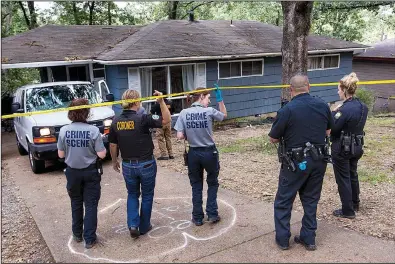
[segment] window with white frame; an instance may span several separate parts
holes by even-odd
[[[240,77],[255,76],[262,76],[263,74],[263,60],[244,60],[242,61],[241,61],[218,62],[219,66],[218,64],[219,79],[234,78]]]
[[[309,56],[308,59],[308,70],[315,70],[330,69],[339,68],[340,62],[340,55],[320,55],[318,56]]]

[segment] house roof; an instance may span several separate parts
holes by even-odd
[[[10,37],[2,38],[2,63],[12,63],[44,62],[51,61],[84,60],[95,58],[107,50],[112,48],[120,42],[137,31],[139,27],[135,26],[97,26],[93,25],[87,26],[77,26],[73,25],[67,26],[51,25],[47,25]]]
[[[171,60],[177,58],[194,58],[198,60],[206,57],[237,56],[241,57],[269,55],[281,55],[282,29],[283,28],[255,21],[243,21],[205,20],[192,22],[185,20],[168,20],[157,22],[143,27],[131,26],[57,26],[51,25],[41,27],[15,36],[2,39],[3,52],[1,61],[5,64],[10,64],[31,62],[62,61],[69,59],[85,60],[94,59],[104,63],[116,61],[131,61],[142,62],[156,59]],[[328,37],[309,35],[308,40],[308,49],[310,53],[341,50],[363,49],[369,47],[364,45]]]
[[[363,52],[356,54],[356,57],[361,58],[384,58],[395,59],[395,38],[391,39],[389,39],[382,41],[381,41],[373,45],[373,48],[371,49],[366,50],[366,52]]]
[[[270,53],[281,54],[282,32],[282,28],[276,26],[255,21],[231,21],[217,20],[206,20],[191,22],[184,20],[169,20],[158,22],[147,26],[118,45],[113,49],[100,55],[97,59],[105,61],[146,59],[163,58],[186,57],[214,56],[235,55],[241,55]],[[368,46],[327,37],[310,35],[308,38],[308,50],[310,51],[343,49],[348,48],[368,48]]]

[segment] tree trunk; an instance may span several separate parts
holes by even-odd
[[[13,7],[14,3],[12,2],[3,2],[4,4],[4,16],[2,13],[2,25],[3,23],[5,24],[4,37],[10,35],[10,31],[12,23],[13,13]]]
[[[92,1],[91,2],[89,5],[89,25],[93,25],[93,14],[95,3],[96,2]]]
[[[22,1],[18,1],[19,4],[21,8],[22,9],[26,24],[29,29],[31,29],[30,25],[30,21],[25,9],[23,5]]]
[[[37,20],[37,14],[36,14],[34,5],[34,1],[27,1],[29,11],[30,15],[30,28],[28,29],[33,29],[37,27],[38,27]]]
[[[307,74],[308,51],[307,38],[311,25],[311,15],[313,6],[313,2],[304,1],[302,2],[288,2],[282,1],[283,19],[284,19],[283,26],[282,55],[282,84],[289,84],[290,78],[296,74]],[[289,101],[291,97],[289,88],[285,89],[282,89],[282,102]]]
[[[108,2],[108,11],[107,9],[108,15],[108,25],[111,25],[112,24],[111,17],[111,6],[112,2]]]
[[[172,1],[168,2],[168,18],[169,20],[173,20],[177,19],[177,9],[179,1]]]
[[[73,2],[72,4],[73,10],[73,14],[76,26],[77,25],[81,25],[81,23],[79,18],[77,9],[76,4],[76,2]]]

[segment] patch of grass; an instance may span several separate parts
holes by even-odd
[[[383,182],[394,183],[394,177],[391,177],[391,172],[389,171],[378,171],[380,172],[375,171],[371,171],[365,168],[359,168],[358,171],[358,176],[360,181],[363,182],[368,182],[372,184],[385,183]]]
[[[258,152],[262,151],[267,154],[272,155],[277,153],[276,146],[270,143],[268,138],[266,137],[250,137],[252,138],[240,139],[235,141],[228,145],[223,146],[219,146],[219,151],[223,153],[238,153],[250,151],[258,151]]]
[[[378,126],[394,126],[395,129],[395,115],[394,117],[384,118],[380,118],[379,116],[375,117],[377,116],[368,118],[367,123],[367,125]]]
[[[240,127],[246,126],[250,124],[253,125],[260,125],[268,123],[271,123],[272,117],[275,116],[275,113],[269,113],[267,114],[263,114],[259,116],[250,116],[237,118],[229,119],[224,119],[226,120],[220,122],[216,121],[214,121],[214,129],[220,129],[220,128],[229,126]]]
[[[222,153],[240,153],[244,151],[244,150],[243,146],[235,144],[233,145],[226,146],[222,147],[219,147],[219,152]]]

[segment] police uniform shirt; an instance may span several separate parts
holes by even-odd
[[[157,101],[152,107],[150,112],[152,113],[150,114],[154,114],[157,115],[162,116],[160,105]],[[169,105],[171,106],[171,102],[169,100],[165,99],[164,100],[164,101],[167,106]],[[169,112],[170,110],[170,114],[174,114],[173,113],[172,107],[170,107]]]
[[[278,112],[275,120],[269,134],[270,137],[276,139],[284,138],[286,149],[289,150],[292,148],[305,147],[305,143],[309,142],[313,144],[323,145],[325,142],[326,130],[333,128],[333,120],[330,109],[326,103],[322,100],[314,97],[307,93],[303,93],[296,96],[282,108]]]
[[[333,117],[335,123],[333,129],[332,127],[331,136],[334,138],[340,138],[342,130],[345,133],[352,133],[358,135],[363,134],[363,130],[366,122],[368,113],[368,109],[366,105],[356,98],[350,98],[345,101],[336,111],[332,112]]]
[[[97,152],[105,151],[105,149],[99,128],[86,123],[74,122],[70,124],[62,127],[59,134],[57,145],[58,150],[65,151],[65,163],[70,167],[76,169],[82,169],[87,167],[95,162],[97,158]]]
[[[189,143],[190,147],[203,147],[212,146],[215,144],[213,138],[212,126],[213,120],[220,121],[224,120],[224,114],[214,108],[210,107],[205,108],[201,104],[197,103],[193,103],[191,107],[186,109],[182,110],[178,118],[174,128],[179,132],[183,132],[187,139]]]
[[[122,159],[139,160],[143,160],[150,159],[153,155],[154,146],[152,140],[150,128],[162,128],[162,118],[156,115],[138,114],[132,110],[123,110],[120,116],[119,116],[114,119],[110,128],[109,138],[109,142],[118,145],[120,150]]]

